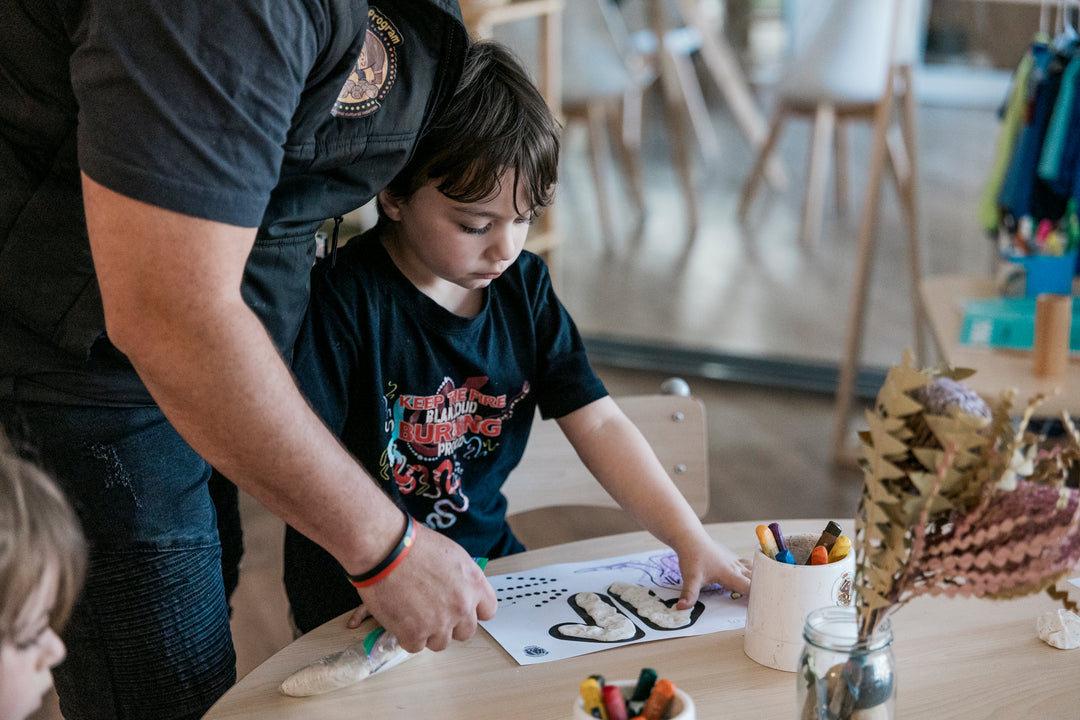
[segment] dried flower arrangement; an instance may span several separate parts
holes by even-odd
[[[1057,586],[1080,562],[1080,490],[1064,486],[1070,470],[1080,462],[1080,437],[1067,414],[1062,418],[1068,431],[1064,443],[1050,444],[1027,429],[1042,396],[1030,400],[1016,428],[1011,420],[1013,393],[1004,392],[994,410],[961,382],[974,371],[947,367],[919,371],[906,352],[901,365],[890,368],[873,409],[866,412],[868,430],[861,432],[864,484],[856,519],[855,539],[857,639],[845,662],[829,668],[803,667],[807,695],[801,717],[849,720],[895,696],[892,672],[882,672],[872,659],[875,631],[891,613],[913,598],[924,594],[992,598],[1011,598],[1045,591],[1074,611],[1077,606]]]
[[[864,485],[856,522],[856,605],[860,622],[859,637],[868,638],[880,621],[906,601],[923,594],[1007,599],[1044,591],[1074,610],[1077,606],[1057,584],[1080,564],[1080,490],[1064,487],[1069,470],[1080,463],[1080,436],[1067,414],[1062,417],[1068,432],[1064,442],[1051,445],[1028,430],[1029,422],[1043,396],[1032,397],[1015,428],[1010,419],[1014,393],[1006,390],[993,411],[961,382],[974,371],[944,367],[931,370],[916,370],[907,352],[901,365],[891,368],[872,408],[866,414],[869,429],[862,432]]]

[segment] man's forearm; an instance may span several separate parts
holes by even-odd
[[[265,329],[242,299],[240,289],[246,260],[254,242],[255,230],[184,215],[143,203],[110,190],[84,175],[83,191],[89,237],[110,339],[127,355],[167,417],[194,449],[275,513],[330,551],[350,571],[363,571],[382,558],[400,535],[402,516],[309,409]]]
[[[401,513],[321,423],[299,393],[291,375],[260,323],[245,307],[231,309],[218,327],[192,333],[173,321],[170,334],[155,347],[151,339],[143,338],[141,351],[131,353],[138,372],[170,421],[202,456],[278,516],[326,548],[351,571],[361,571],[379,561],[401,532]]]

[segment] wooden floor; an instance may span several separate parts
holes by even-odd
[[[562,181],[557,209],[566,238],[557,268],[561,297],[588,338],[609,337],[758,358],[836,363],[842,348],[868,131],[851,128],[851,206],[845,216],[828,211],[821,243],[812,249],[799,248],[796,238],[808,128],[794,123],[781,143],[781,154],[793,183],[786,192],[761,191],[747,228],[734,221],[734,208],[742,179],[752,163],[752,153],[713,88],[706,87],[721,148],[720,158],[710,161],[694,153],[703,215],[697,234],[690,236],[660,123],[647,121],[648,214],[638,226],[628,209],[620,212],[624,234],[615,248],[605,248],[599,238],[580,127],[567,127]],[[832,397],[827,393],[802,392],[686,376],[693,392],[706,401],[710,434],[711,521],[801,517],[849,517],[855,512],[861,480],[857,470],[830,468]],[[997,122],[991,107],[952,108],[920,106],[918,115],[924,273],[988,270],[988,243],[975,227],[975,205],[996,136]],[[291,639],[281,581],[281,523],[246,496],[243,505],[248,548],[236,597],[233,626],[241,676]],[[864,357],[866,364],[883,367],[896,362],[912,341],[908,287],[895,194],[888,187],[884,195]],[[613,394],[653,393],[668,374],[660,356],[655,369],[643,370],[607,365],[597,368]],[[59,717],[52,700],[36,720]],[[560,541],[563,531],[549,523],[547,530],[551,542]],[[607,529],[590,518],[597,531]]]

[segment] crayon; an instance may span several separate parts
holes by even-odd
[[[772,534],[779,552],[782,551],[787,550],[786,542],[780,528],[779,523],[773,522],[775,523],[770,523],[768,527]]]
[[[646,720],[660,720],[666,712],[675,694],[675,689],[673,684],[669,680],[661,679],[656,682],[652,691],[641,712],[640,717]]]
[[[826,549],[822,544],[814,547],[811,553],[808,564],[813,565],[823,565],[828,563],[828,553]]]
[[[608,720],[602,698],[601,689],[599,684],[595,677],[590,677],[580,683],[580,691],[583,701],[585,712],[593,717],[599,718],[602,720]]]
[[[848,537],[841,535],[837,539],[828,555],[828,562],[832,563],[841,560],[847,556],[851,548],[851,542]]]
[[[606,685],[601,688],[603,703],[609,720],[627,720],[628,717],[626,704],[623,698],[621,691],[617,685]]]
[[[657,679],[657,675],[656,671],[650,668],[643,668],[640,672],[637,682],[631,696],[630,700],[643,702],[647,700]]]
[[[775,559],[777,553],[779,549],[769,528],[764,525],[758,525],[756,529],[757,536],[763,553],[771,559]]]
[[[824,546],[826,553],[831,549],[837,538],[841,533],[841,527],[835,521],[829,521],[826,527],[815,544],[815,547]],[[807,559],[805,564],[812,564],[813,554],[811,551],[811,555]]]
[[[790,564],[795,564],[794,558],[790,550],[787,548],[785,539],[778,523],[774,522],[769,524],[768,528],[772,535],[778,549],[775,558],[779,562]]]
[[[648,698],[652,690],[657,679],[657,675],[656,671],[650,668],[643,668],[640,672],[637,682],[629,700],[627,701],[628,713],[639,714],[645,702]]]

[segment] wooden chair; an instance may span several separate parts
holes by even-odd
[[[555,421],[542,421],[537,415],[526,451],[519,465],[511,474],[502,489],[508,500],[508,519],[519,539],[530,549],[556,543],[640,529],[605,491],[585,467]],[[704,517],[709,505],[709,493],[707,437],[704,403],[691,396],[658,394],[654,395],[617,397],[616,402],[647,439],[671,478],[699,517]]]
[[[914,192],[915,140],[911,86],[911,67],[917,56],[918,34],[916,30],[925,0],[872,1],[858,0],[788,0],[786,5],[791,36],[787,61],[776,90],[777,100],[766,139],[742,188],[737,211],[739,221],[745,221],[764,171],[789,119],[803,117],[813,122],[799,234],[800,244],[812,248],[820,236],[829,166],[829,146],[835,149],[835,200],[838,213],[843,213],[847,203],[847,148],[845,126],[855,120],[874,125],[886,100],[904,108],[899,121],[903,139],[890,139],[888,166],[898,185],[908,226],[915,226]],[[881,118],[891,125],[891,115]]]
[[[630,34],[634,49],[655,68],[662,86],[674,161],[683,182],[683,192],[689,194],[695,191],[689,180],[689,157],[685,141],[678,134],[677,121],[684,110],[706,161],[712,161],[720,155],[720,149],[704,98],[694,58],[700,58],[706,72],[722,95],[736,123],[752,147],[760,149],[766,138],[767,124],[735,52],[719,28],[715,18],[708,17],[701,0],[640,0],[636,5],[644,5],[645,26]],[[764,167],[765,177],[774,188],[783,189],[787,182],[786,171],[776,158],[769,158]]]
[[[636,58],[621,17],[611,0],[575,0],[564,4],[561,15],[559,64],[563,69],[558,100],[559,111],[566,124],[580,122],[586,127],[588,160],[594,187],[600,232],[605,249],[615,249],[620,235],[611,199],[609,157],[614,156],[622,166],[615,176],[621,175],[627,182],[632,208],[641,218],[645,210],[645,191],[640,158],[641,136],[641,108],[645,90],[655,79],[654,70]],[[493,29],[492,37],[508,45],[529,66],[538,57],[536,24],[526,21],[505,23]]]

